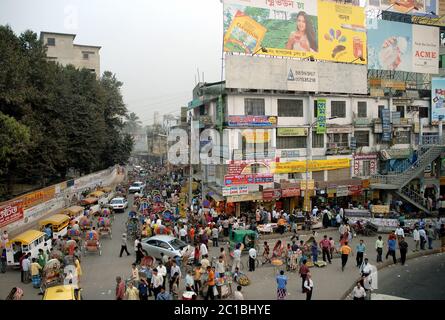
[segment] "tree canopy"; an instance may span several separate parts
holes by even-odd
[[[72,66],[62,66],[46,59],[46,48],[33,31],[26,31],[17,37],[9,26],[0,26],[0,179],[0,199],[11,195],[11,185],[18,182],[43,185],[64,180],[69,172],[76,172],[80,174],[86,174],[107,168],[115,164],[124,164],[129,158],[133,145],[131,137],[123,133],[124,124],[123,119],[129,116],[121,94],[122,84],[113,73],[107,71],[97,80],[95,74],[85,69],[80,70]]]

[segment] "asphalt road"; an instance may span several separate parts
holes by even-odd
[[[380,294],[394,296],[412,300],[445,300],[445,254],[434,254],[436,255],[425,256],[408,260],[404,266],[399,265],[395,266],[391,266],[380,271],[379,270],[378,279],[379,288],[374,292]]]

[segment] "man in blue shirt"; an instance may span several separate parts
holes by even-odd
[[[356,259],[357,263],[357,267],[359,267],[362,265],[363,261],[364,253],[366,249],[366,247],[363,240],[360,240],[360,242],[356,247],[357,254]]]
[[[171,294],[170,293],[165,291],[165,287],[163,286],[161,286],[161,290],[159,294],[157,295],[156,300],[172,300]]]

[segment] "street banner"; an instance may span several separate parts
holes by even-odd
[[[368,64],[368,69],[412,72],[430,74],[439,74],[439,28],[435,27],[416,25],[398,22],[382,20],[378,20],[377,25],[368,27],[368,55],[369,59]]]
[[[0,206],[0,228],[4,227],[12,223],[20,220],[24,218],[24,210],[22,206],[22,202],[20,201],[12,201],[7,204]]]
[[[317,134],[325,134],[326,132],[326,99],[318,99],[317,102],[317,121],[318,119],[317,126]]]
[[[431,120],[433,125],[438,125],[440,119],[445,120],[445,78],[432,78],[432,97]]]
[[[322,160],[318,160],[308,161],[308,171],[312,172],[316,171],[333,170],[341,169],[346,168],[350,168],[351,164],[351,159],[345,158],[340,159]],[[271,173],[277,174],[296,173],[301,173],[306,172],[306,161],[291,161],[293,162],[279,163],[277,162],[271,163]]]
[[[365,11],[363,7],[320,0],[224,0],[224,51],[240,53],[251,55],[256,53],[273,56],[307,58],[347,63],[366,64],[366,42]],[[360,55],[365,61],[357,59]],[[262,47],[266,49],[266,52],[262,51]]]

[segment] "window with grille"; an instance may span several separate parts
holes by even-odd
[[[279,99],[278,100],[278,116],[281,117],[303,117],[303,101],[301,100]]]
[[[331,101],[331,117],[345,118],[346,116],[346,102],[344,101]]]
[[[50,46],[55,46],[55,38],[47,38],[47,45]]]
[[[314,130],[312,133],[312,148],[324,148],[324,134],[317,134]]]
[[[429,118],[428,109],[427,107],[420,107],[419,110],[419,117],[422,118]]]
[[[367,116],[367,102],[358,102],[358,107],[357,112],[358,110],[358,117],[361,118],[366,118]]]
[[[398,131],[394,136],[394,144],[410,144],[411,142],[411,132],[409,131]]]
[[[247,143],[246,137],[242,137],[242,156],[243,160],[248,160],[252,159],[252,155],[254,155],[253,158],[258,159],[264,159],[264,157],[268,157],[270,151],[269,148],[269,143]]]
[[[369,132],[367,131],[356,131],[354,134],[354,135],[356,139],[357,147],[365,147],[369,146]]]
[[[369,176],[371,175],[370,166],[370,160],[363,160],[362,163],[360,171],[360,176],[365,177]]]
[[[329,144],[335,144],[336,147],[347,147],[349,146],[348,135],[347,133],[341,133],[337,134],[328,134],[328,140]]]
[[[307,137],[302,136],[304,137],[277,137],[277,148],[280,149],[291,149],[302,148],[306,148],[307,144]]]
[[[250,98],[246,98],[245,101],[245,115],[257,116],[261,115],[265,115],[265,101],[264,99]]]

